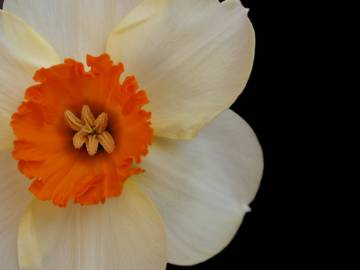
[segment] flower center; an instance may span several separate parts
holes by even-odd
[[[64,114],[66,124],[72,129],[76,132],[73,137],[73,145],[75,149],[80,149],[85,143],[87,151],[90,156],[93,156],[98,152],[99,143],[107,153],[112,153],[115,148],[115,143],[113,138],[111,134],[106,130],[108,126],[108,115],[103,111],[95,120],[95,118],[89,106],[87,105],[83,105],[81,113],[81,120],[73,113],[69,110],[66,110]]]
[[[64,63],[47,68],[41,68],[34,74],[34,79],[37,83],[26,90],[24,101],[13,115],[11,124],[15,135],[13,156],[18,162],[18,169],[32,181],[29,190],[40,200],[51,200],[56,206],[65,207],[70,200],[81,205],[90,205],[100,203],[104,203],[107,199],[121,194],[124,182],[130,177],[143,171],[138,165],[144,156],[148,154],[148,148],[152,141],[153,133],[151,126],[151,113],[144,110],[143,106],[149,102],[145,91],[139,89],[135,76],[120,78],[125,69],[121,63],[114,64],[106,53],[98,57],[87,56],[87,64],[91,69],[85,70],[83,64],[67,58]]]

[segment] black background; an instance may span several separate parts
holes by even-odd
[[[297,84],[290,83],[292,74],[289,62],[294,52],[289,50],[291,39],[285,27],[289,27],[280,15],[285,6],[283,2],[281,10],[279,1],[259,0],[242,0],[243,4],[250,9],[249,16],[254,26],[256,34],[256,50],[254,66],[251,76],[245,90],[231,108],[245,119],[255,131],[263,148],[265,163],[264,176],[258,193],[255,200],[251,204],[252,211],[245,218],[234,240],[219,254],[204,263],[190,267],[181,267],[169,265],[167,269],[172,270],[239,269],[266,269],[270,268],[283,269],[292,269],[307,262],[310,255],[310,242],[307,248],[302,249],[300,245],[308,240],[301,235],[305,229],[305,225],[301,223],[302,217],[307,213],[299,211],[297,206],[305,199],[298,196],[301,182],[301,172],[293,167],[295,161],[293,153],[297,151],[297,143],[292,139],[297,130],[292,127],[296,119],[289,115],[296,100],[295,89]],[[291,16],[290,9],[285,12]],[[0,5],[4,1],[0,0]]]

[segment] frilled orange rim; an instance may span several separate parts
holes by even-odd
[[[66,207],[70,199],[82,205],[89,205],[105,202],[106,198],[117,196],[121,194],[124,181],[129,177],[143,171],[137,165],[148,152],[148,148],[152,141],[153,133],[150,120],[152,115],[141,108],[149,102],[145,90],[139,90],[135,76],[126,77],[124,81],[120,83],[120,75],[125,71],[122,64],[114,65],[107,53],[98,57],[87,55],[87,64],[91,70],[85,71],[83,64],[67,58],[63,64],[56,65],[49,68],[41,68],[34,74],[34,80],[39,83],[26,89],[24,101],[13,115],[11,123],[15,136],[13,156],[18,162],[19,170],[32,181],[29,189],[39,200],[50,200],[57,206]]]

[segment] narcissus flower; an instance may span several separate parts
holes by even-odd
[[[12,270],[119,270],[165,270],[167,262],[180,265],[193,265],[204,261],[221,251],[233,238],[258,189],[263,167],[262,152],[255,134],[244,120],[228,109],[244,88],[251,70],[254,56],[255,36],[245,8],[236,0],[230,0],[220,3],[216,0],[62,0],[5,0],[4,10],[0,11],[0,253],[1,269]]]

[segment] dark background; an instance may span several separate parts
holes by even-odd
[[[299,196],[302,184],[306,179],[301,176],[301,171],[293,166],[299,161],[293,156],[301,146],[293,135],[299,131],[294,127],[295,118],[290,115],[297,98],[296,94],[297,82],[291,80],[292,72],[291,63],[296,52],[289,49],[292,42],[286,19],[281,16],[280,10],[284,10],[285,3],[280,5],[279,1],[257,0],[242,0],[243,4],[250,9],[249,16],[254,26],[257,41],[254,67],[250,78],[245,90],[231,108],[244,118],[252,127],[255,131],[263,148],[265,163],[264,176],[258,193],[255,200],[251,204],[252,212],[248,213],[235,238],[221,253],[204,263],[190,267],[181,267],[169,265],[167,270],[242,269],[293,269],[301,265],[305,265],[313,253],[314,241],[307,242],[308,238],[303,236],[307,225],[302,221],[306,216],[306,195]],[[287,9],[286,14],[291,16],[292,9]],[[305,242],[307,247],[301,247]],[[1,7],[4,0],[0,0]]]

